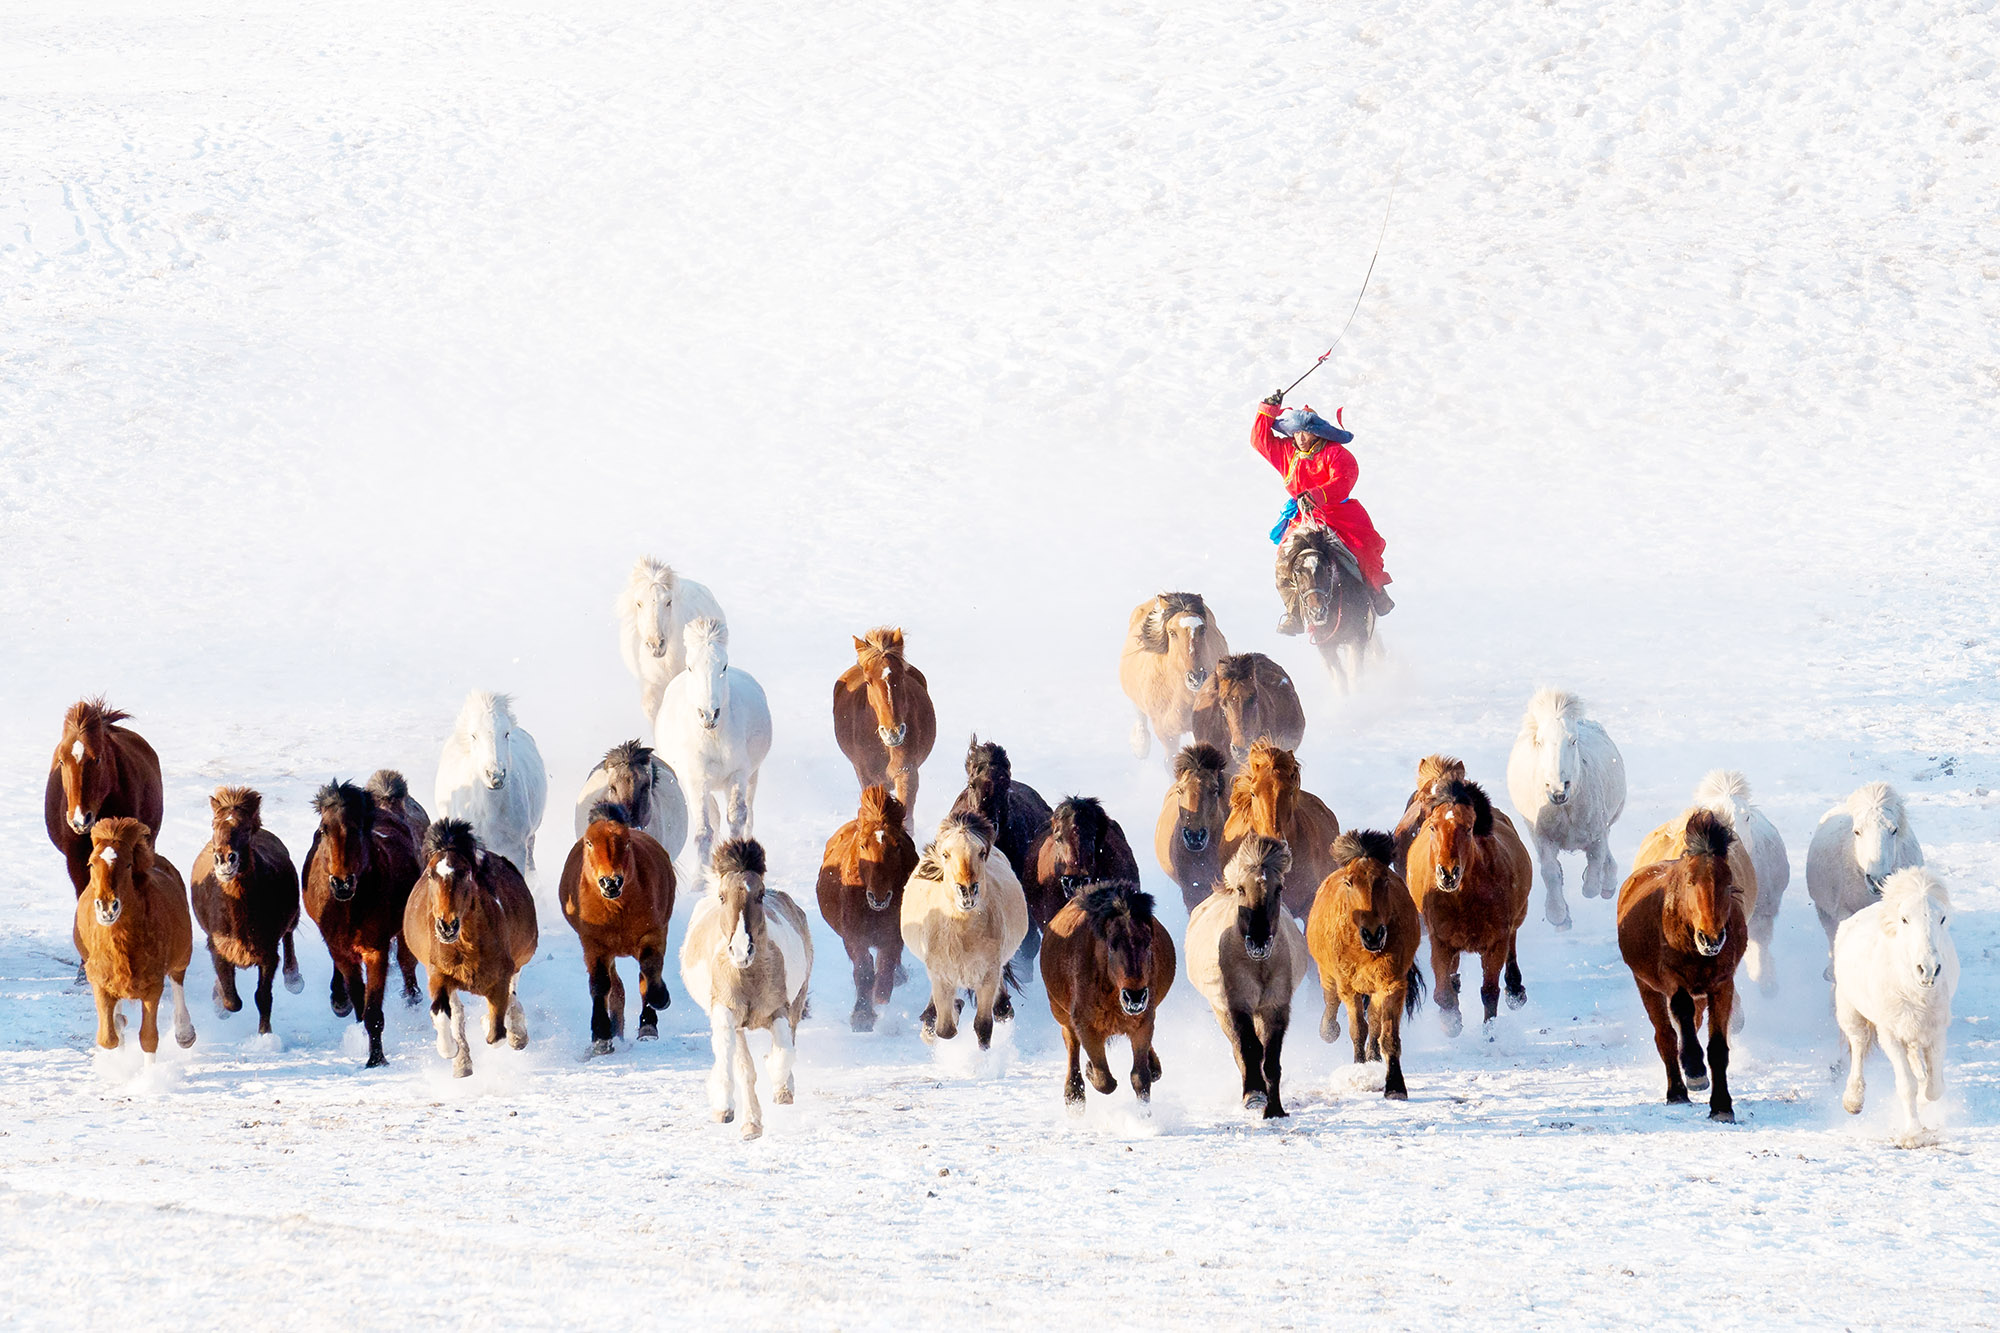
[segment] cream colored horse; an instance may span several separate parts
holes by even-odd
[[[1157,735],[1170,764],[1184,736],[1192,730],[1195,700],[1221,657],[1229,653],[1228,644],[1200,595],[1189,593],[1163,593],[1133,608],[1119,665],[1120,685],[1138,713],[1130,738],[1135,757],[1143,759],[1149,754],[1152,737]]]
[[[923,1040],[952,1039],[956,1034],[960,990],[971,990],[975,1003],[974,1031],[982,1050],[990,1045],[996,1005],[1006,980],[1005,968],[1026,936],[1029,920],[1024,892],[1006,856],[993,856],[995,834],[991,823],[978,813],[956,813],[945,818],[906,886],[901,913],[903,941],[927,968],[933,997],[923,1016]]]

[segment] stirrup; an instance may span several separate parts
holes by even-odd
[[[1288,610],[1281,618],[1276,627],[1276,633],[1285,636],[1296,636],[1301,634],[1304,628],[1303,621],[1298,612]]]

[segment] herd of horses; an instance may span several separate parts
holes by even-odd
[[[1476,955],[1483,1032],[1528,998],[1517,949],[1539,860],[1546,921],[1568,930],[1561,854],[1584,853],[1583,896],[1616,899],[1617,941],[1654,1030],[1671,1103],[1707,1089],[1711,1118],[1730,1121],[1729,1034],[1743,1023],[1738,964],[1768,997],[1777,990],[1768,942],[1790,869],[1782,840],[1738,773],[1710,773],[1689,806],[1649,834],[1622,886],[1607,841],[1626,799],[1622,756],[1575,695],[1543,689],[1529,702],[1504,775],[1520,828],[1452,756],[1425,755],[1394,831],[1344,830],[1330,805],[1302,785],[1304,711],[1288,672],[1262,653],[1233,654],[1200,595],[1164,592],[1132,610],[1119,677],[1137,712],[1135,753],[1159,740],[1171,769],[1153,840],[1158,866],[1181,891],[1189,920],[1179,945],[1158,917],[1126,832],[1097,799],[1071,795],[1052,805],[1016,776],[1003,746],[972,738],[962,788],[922,847],[914,834],[919,771],[937,740],[930,686],[895,628],[854,638],[855,661],[834,682],[832,729],[859,787],[856,813],[827,840],[815,885],[817,908],[852,962],[854,1031],[871,1031],[914,955],[929,979],[923,1039],[952,1041],[966,1012],[982,1049],[1035,969],[1067,1048],[1065,1102],[1116,1090],[1105,1042],[1128,1040],[1133,1094],[1144,1103],[1163,1069],[1153,1042],[1157,1012],[1180,970],[1208,1002],[1237,1061],[1245,1109],[1283,1117],[1282,1054],[1294,994],[1316,972],[1322,991],[1321,1039],[1337,1041],[1344,1011],[1356,1063],[1382,1062],[1384,1096],[1407,1097],[1400,1028],[1429,992],[1448,1036],[1461,1034],[1461,960]],[[140,1047],[157,1051],[159,1004],[171,995],[176,1041],[196,1040],[183,989],[196,921],[206,934],[219,1010],[239,1011],[236,969],[255,969],[259,1035],[270,1035],[274,980],[302,989],[294,938],[304,909],[332,961],[330,1006],[364,1025],[370,1066],[384,1065],[384,1002],[393,957],[407,1004],[429,1003],[440,1054],[470,1074],[465,995],[486,1001],[485,1042],[529,1040],[516,982],[538,947],[534,848],[548,789],[538,750],[504,695],[474,692],[441,751],[433,819],[393,769],[319,788],[311,844],[299,863],[265,825],[255,789],[218,787],[190,887],[157,849],[164,790],[156,751],[101,699],[69,708],[47,778],[45,823],[75,886],[78,982],[95,990],[100,1047],[121,1044],[121,1001],[141,1005]],[[676,900],[693,897],[679,958],[683,986],[711,1020],[710,1110],[754,1138],[763,1125],[747,1033],[770,1032],[769,1080],[780,1103],[792,1100],[795,1039],[807,1005],[814,931],[800,903],[771,884],[753,827],[758,771],[771,746],[771,713],[755,678],[729,663],[727,621],[710,590],[649,559],[638,562],[618,602],[621,648],[652,732],[608,749],[581,789],[555,901],[583,947],[593,1055],[613,1054],[626,1034],[621,958],[637,965],[640,1041],[656,1039]],[[1917,1132],[1916,1088],[1936,1099],[1957,962],[1944,927],[1947,904],[1892,788],[1872,782],[1825,816],[1807,855],[1808,888],[1828,936],[1837,1011],[1853,1055],[1847,1109],[1860,1109],[1862,1060],[1876,1039],[1889,1051],[1910,1132]]]

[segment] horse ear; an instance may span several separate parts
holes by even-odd
[[[223,808],[222,800],[216,795],[212,794],[210,800],[212,814],[219,814]]]
[[[857,636],[851,636],[854,648],[858,655],[866,651],[868,646],[862,638]]]

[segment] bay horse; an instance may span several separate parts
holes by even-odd
[[[1305,625],[1306,637],[1319,653],[1331,677],[1345,693],[1358,678],[1366,650],[1374,640],[1376,617],[1372,596],[1353,556],[1333,531],[1318,523],[1299,523],[1287,535],[1278,552],[1279,581],[1290,589]]]
[[[1299,764],[1294,754],[1265,741],[1252,744],[1249,754],[1230,791],[1230,812],[1224,826],[1222,856],[1232,859],[1242,840],[1252,833],[1283,839],[1291,850],[1292,864],[1285,881],[1283,905],[1298,921],[1306,920],[1320,884],[1334,869],[1330,847],[1341,831],[1338,819],[1319,797],[1301,789]]]
[[[1228,812],[1227,759],[1214,745],[1185,746],[1175,758],[1172,784],[1166,793],[1156,825],[1155,850],[1159,865],[1181,889],[1187,910],[1191,913],[1221,884],[1223,831]]]
[[[937,734],[936,718],[924,674],[905,660],[903,630],[881,626],[853,640],[857,661],[839,676],[833,690],[832,714],[836,742],[853,767],[860,786],[889,785],[908,816],[914,817],[920,765],[930,756]]]
[[[678,856],[685,845],[689,824],[686,800],[676,773],[638,738],[613,746],[587,775],[575,805],[574,836],[582,839],[599,805],[614,804],[626,812],[629,826],[644,830],[673,857]]]
[[[118,724],[130,718],[129,713],[109,707],[101,697],[77,702],[67,710],[45,784],[44,816],[48,839],[63,856],[75,893],[80,897],[90,880],[91,826],[99,818],[126,817],[139,819],[157,837],[163,813],[163,783],[157,754],[142,735]],[[78,985],[85,980],[79,968]]]
[[[454,1076],[467,1077],[473,1072],[466,1032],[464,992],[483,996],[487,1006],[486,1043],[492,1045],[505,1038],[516,1051],[528,1045],[524,1009],[517,995],[518,972],[532,959],[539,942],[535,905],[522,874],[509,858],[485,851],[468,821],[447,817],[435,821],[426,833],[421,853],[422,874],[407,897],[401,932],[427,971],[431,1012],[439,1054],[452,1060]]]
[[[1153,915],[1153,898],[1131,883],[1088,886],[1066,904],[1051,923],[1041,954],[1041,971],[1051,1011],[1063,1034],[1068,1059],[1063,1098],[1072,1113],[1083,1110],[1085,1072],[1096,1091],[1109,1096],[1118,1086],[1109,1069],[1104,1043],[1111,1036],[1126,1036],[1132,1049],[1131,1085],[1140,1104],[1149,1103],[1152,1086],[1161,1076],[1161,1063],[1153,1047],[1156,1013],[1175,980],[1176,956],[1172,937]],[[1087,1067],[1079,1067],[1079,1048],[1088,1056]]]
[[[1642,840],[1632,862],[1634,868],[1676,859],[1685,854],[1687,825],[1696,812],[1706,809],[1737,835],[1727,854],[1735,893],[1743,905],[1746,917],[1753,925],[1757,919],[1761,896],[1761,882],[1753,859],[1751,846],[1735,823],[1733,809],[1725,802],[1720,809],[1712,805],[1696,805],[1651,830]],[[1740,994],[1730,1014],[1733,1031],[1739,1032],[1745,1027],[1747,1006]],[[1753,936],[1746,946],[1746,958],[1755,941]]]
[[[1219,658],[1229,653],[1227,641],[1200,594],[1168,591],[1142,602],[1132,610],[1118,668],[1121,687],[1138,714],[1130,736],[1134,757],[1145,759],[1156,734],[1166,754],[1174,754],[1183,736],[1191,730],[1196,696],[1203,689]]]
[[[214,1002],[219,1013],[236,1013],[243,1007],[236,985],[237,968],[257,968],[258,978],[255,992],[260,1036],[270,1035],[274,979],[282,968],[286,988],[295,995],[303,989],[293,938],[300,916],[300,879],[285,844],[261,823],[261,794],[248,787],[218,787],[211,796],[212,836],[193,862],[191,891],[194,914],[205,933],[215,972]]]
[[[745,1116],[742,1137],[748,1141],[762,1134],[762,1116],[747,1031],[763,1029],[773,1034],[767,1069],[778,1105],[791,1105],[795,1094],[794,1070],[796,1033],[807,1011],[813,949],[807,917],[790,896],[765,884],[766,859],[762,845],[750,840],[729,840],[715,848],[711,891],[702,894],[690,920],[681,955],[683,978],[691,997],[709,1014],[714,1062],[708,1081],[711,1115],[720,1124],[735,1118],[737,1084],[741,1085]]]
[[[365,784],[365,789],[374,800],[378,809],[401,818],[411,835],[413,845],[419,845],[431,822],[428,812],[410,793],[404,776],[397,770],[383,768],[376,771]]]
[[[873,1031],[880,1007],[887,1005],[902,975],[901,913],[906,884],[918,865],[919,853],[907,830],[907,812],[887,787],[875,783],[862,790],[857,817],[843,824],[826,843],[815,890],[822,919],[840,936],[852,964],[856,997],[849,1024],[855,1032]]]
[[[1103,882],[1139,882],[1139,872],[1135,856],[1121,827],[1095,798],[1070,796],[1055,806],[1049,825],[1028,851],[1028,874],[1021,880],[1030,915],[1030,929],[1023,943],[1026,957],[1032,958],[1050,921],[1084,884]]]
[[[1386,1059],[1385,1098],[1404,1100],[1408,1094],[1400,1058],[1401,1019],[1414,1015],[1422,1002],[1424,979],[1415,961],[1421,938],[1423,920],[1404,880],[1394,867],[1395,840],[1389,835],[1371,830],[1343,835],[1333,846],[1337,869],[1321,887],[1308,922],[1306,940],[1321,977],[1324,1005],[1320,1036],[1331,1043],[1340,1036],[1340,1007],[1347,1005],[1355,1064]]]
[[[1467,780],[1465,763],[1456,757],[1439,754],[1433,754],[1418,760],[1416,787],[1407,799],[1405,809],[1393,834],[1394,850],[1393,868],[1399,877],[1406,877],[1409,850],[1428,808],[1428,800],[1450,782]]]
[[[1727,1081],[1729,1021],[1735,998],[1733,977],[1747,945],[1747,920],[1728,856],[1737,839],[1726,823],[1710,810],[1697,810],[1687,821],[1684,853],[1676,859],[1640,866],[1625,880],[1617,899],[1617,929],[1620,952],[1632,973],[1654,1032],[1656,1049],[1667,1071],[1667,1103],[1689,1103],[1690,1091],[1710,1087],[1710,1120],[1732,1122],[1735,1118]],[[1706,1069],[1697,1029],[1704,1000],[1708,1030]]]
[[[1228,751],[1232,764],[1241,765],[1254,742],[1266,740],[1282,750],[1295,751],[1303,738],[1306,723],[1303,708],[1288,672],[1271,658],[1259,653],[1247,653],[1220,658],[1207,684],[1196,698],[1192,722],[1194,740]]]
[[[174,1005],[174,1036],[181,1048],[191,1047],[197,1037],[185,1002],[184,983],[193,948],[187,892],[178,870],[153,850],[151,830],[137,818],[101,816],[90,825],[91,851],[87,889],[76,901],[74,936],[98,1010],[97,1045],[110,1050],[120,1045],[118,1003],[134,999],[142,1005],[140,1045],[150,1065],[158,1048],[158,1009],[164,987],[171,985]]]
[[[672,1003],[662,976],[676,892],[676,878],[670,854],[624,806],[606,802],[595,808],[585,830],[567,856],[558,887],[559,909],[581,941],[591,1002],[592,1055],[612,1054],[614,1038],[624,1038],[625,990],[615,964],[621,956],[636,959],[640,974],[641,1011],[636,1039],[647,1042],[658,1038],[657,1010]]]
[[[341,780],[322,786],[312,801],[319,820],[303,865],[303,904],[325,941],[334,968],[329,997],[334,1014],[343,1017],[357,1010],[369,1040],[368,1068],[385,1065],[383,999],[392,942],[402,974],[404,999],[412,1006],[419,1002],[415,956],[402,933],[408,897],[421,871],[416,844],[402,818],[387,818],[364,788]]]
[[[1527,914],[1534,865],[1507,815],[1494,809],[1481,785],[1454,778],[1426,795],[1421,825],[1410,847],[1407,884],[1431,938],[1432,984],[1443,1030],[1455,1038],[1463,1029],[1458,996],[1458,965],[1463,952],[1481,956],[1484,1031],[1490,1040],[1498,1009],[1503,969],[1508,1007],[1519,1008],[1527,999],[1517,958],[1517,933]]]
[[[1011,762],[1005,749],[997,743],[982,742],[973,734],[965,760],[966,784],[948,814],[980,813],[993,827],[996,848],[1003,854],[1017,881],[1025,884],[1031,869],[1029,851],[1051,821],[1053,811],[1036,790],[1012,776]],[[1004,989],[999,1000],[999,1017],[1012,1018],[1012,999]]]
[[[1281,1053],[1290,1018],[1292,999],[1310,964],[1306,938],[1281,904],[1284,880],[1292,859],[1283,840],[1252,834],[1240,843],[1225,871],[1222,885],[1192,913],[1185,937],[1189,981],[1208,1000],[1237,1061],[1242,1083],[1242,1105],[1268,1119],[1286,1117],[1281,1094]]]
[[[1005,856],[996,856],[994,827],[980,814],[947,815],[907,881],[900,916],[903,940],[928,971],[932,998],[922,1017],[922,1036],[927,1044],[956,1037],[961,991],[970,991],[975,1002],[974,1032],[981,1050],[989,1048],[995,1019],[1012,1016],[998,1004],[1012,980],[1010,965],[1029,928],[1028,908],[1019,882]]]

